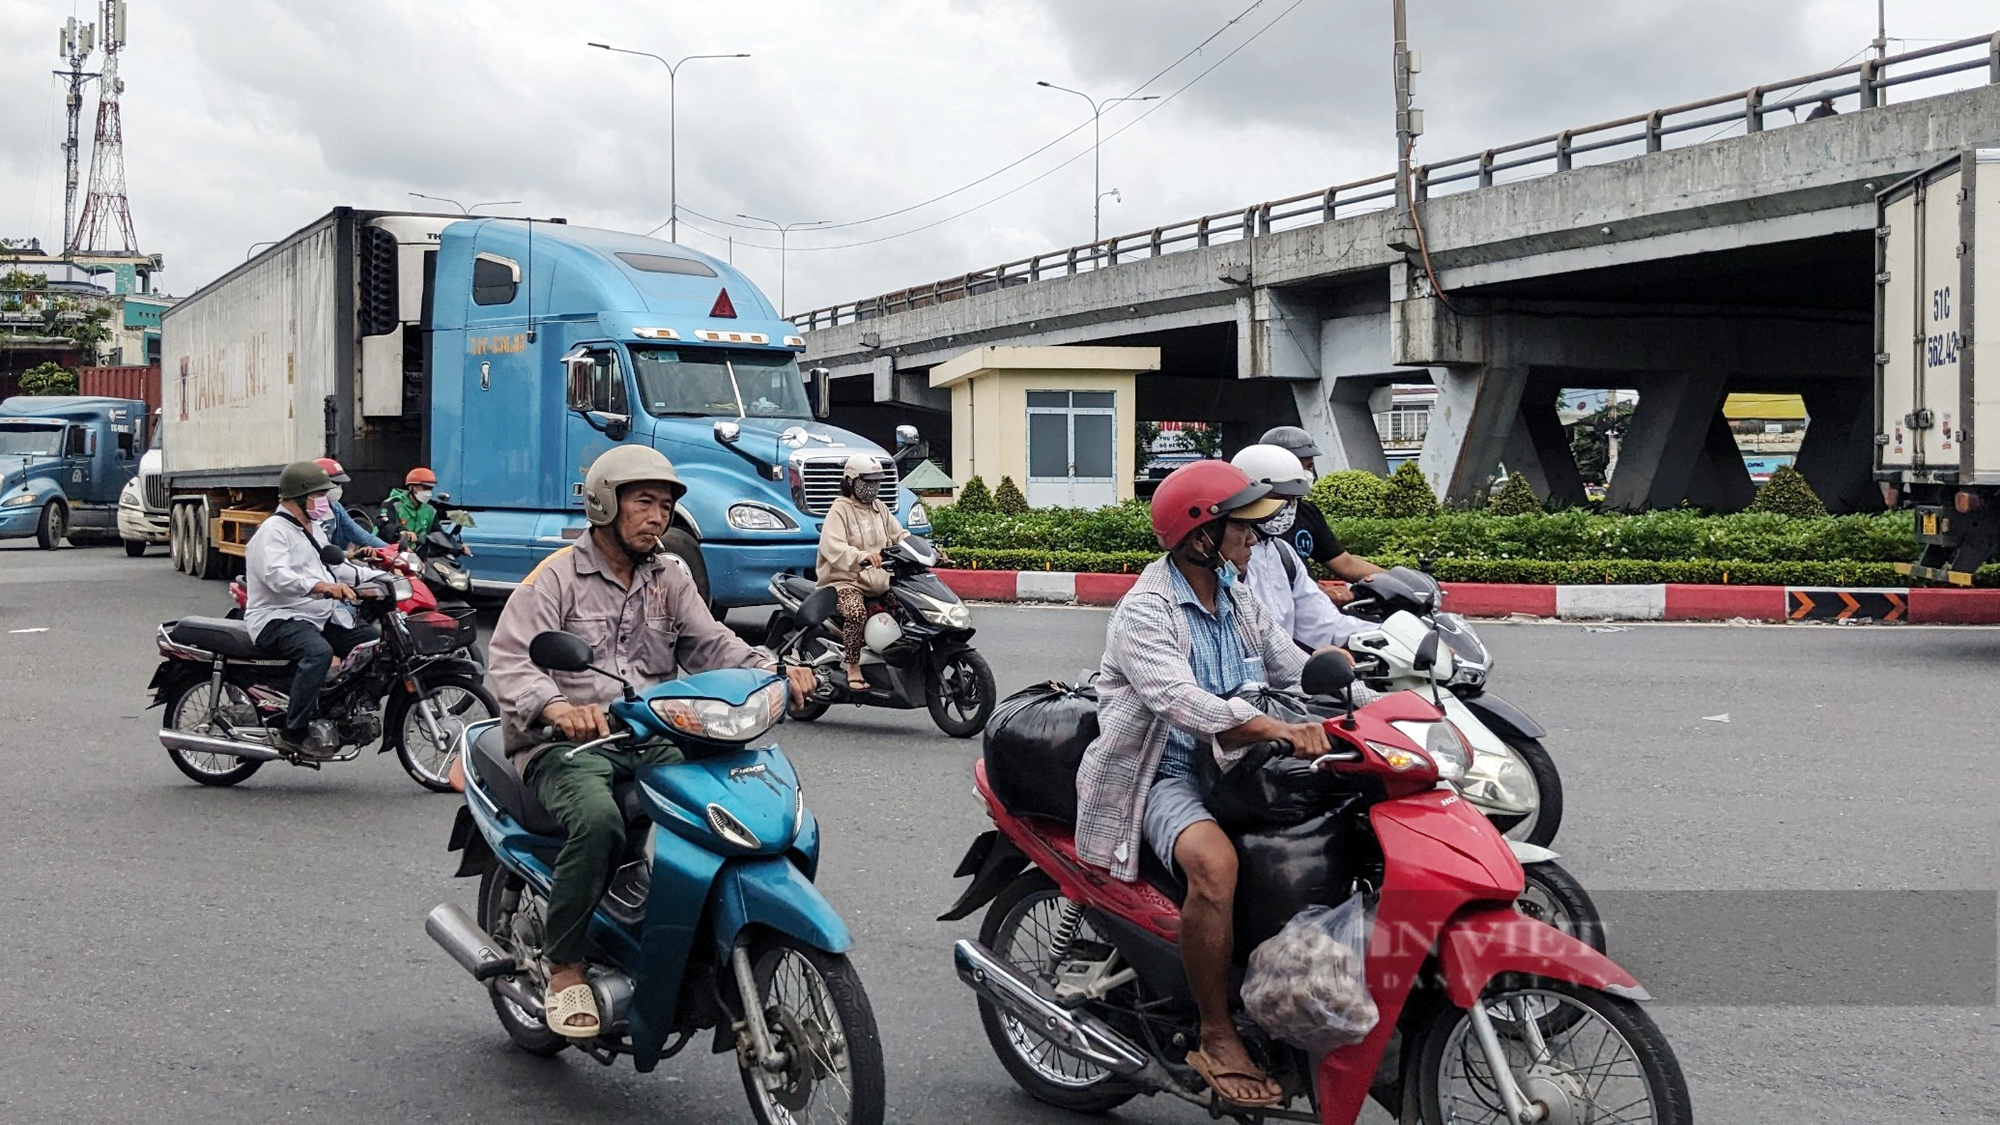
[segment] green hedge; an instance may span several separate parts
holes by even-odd
[[[1445,512],[1425,519],[1333,518],[1332,527],[1352,552],[1375,560],[1383,557],[1571,562],[1605,560],[1888,563],[1913,559],[1917,553],[1909,515],[1903,513],[1807,518],[1751,512],[1714,516],[1681,509],[1624,516],[1572,510],[1554,514],[1493,515],[1480,512]],[[1097,510],[1040,509],[1012,516],[964,512],[949,506],[932,511],[934,536],[957,554],[961,549],[1102,552],[1152,552],[1157,550],[1145,502],[1134,501]]]

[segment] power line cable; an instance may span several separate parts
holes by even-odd
[[[983,176],[933,197],[871,217],[822,225],[820,230],[835,230],[865,225],[912,212],[952,197],[993,179],[1039,156],[1079,133],[1083,126],[1079,124],[1019,158]],[[1206,47],[1269,0],[1254,0],[1251,4],[1178,58],[1134,88],[1126,97],[1133,97]],[[702,217],[713,223],[746,230],[760,230],[764,228],[706,215],[682,205],[680,211]]]

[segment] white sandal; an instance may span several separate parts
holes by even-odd
[[[592,990],[588,984],[576,984],[545,997],[545,1022],[551,1031],[570,1039],[593,1039],[599,1037],[601,1022]],[[570,1024],[567,1020],[576,1015],[589,1016],[589,1022],[585,1024]]]

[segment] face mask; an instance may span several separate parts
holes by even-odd
[[[333,509],[331,500],[324,494],[310,499],[307,508],[307,514],[313,521],[323,521],[331,518]]]
[[[337,484],[328,494],[328,502],[332,505],[338,505],[344,493],[344,489]]]
[[[854,499],[864,505],[873,504],[877,499],[879,488],[878,482],[864,479],[857,479],[853,485],[852,492]]]
[[[427,488],[412,489],[411,495],[414,501],[419,504],[429,503],[433,494],[432,490]]]
[[[1290,530],[1295,523],[1297,511],[1297,501],[1288,502],[1281,510],[1258,525],[1258,529],[1263,535],[1273,538],[1281,536]]]
[[[1238,575],[1237,568],[1233,562],[1225,561],[1218,571],[1219,584],[1223,590],[1232,590],[1236,582]]]

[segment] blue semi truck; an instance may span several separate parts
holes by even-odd
[[[66,539],[72,543],[115,542],[119,537],[117,516],[120,493],[136,473],[147,442],[148,413],[144,401],[79,396],[17,396],[0,403],[0,539],[34,537],[43,549],[55,549]]]
[[[799,371],[803,340],[748,279],[725,263],[673,243],[554,221],[463,217],[342,209],[300,230],[173,307],[163,317],[163,471],[175,565],[202,578],[229,574],[256,524],[274,508],[276,473],[288,461],[331,454],[350,472],[345,501],[372,505],[418,464],[433,468],[451,508],[469,512],[470,567],[480,589],[505,590],[584,530],[581,487],[589,462],[616,442],[652,443],[671,459],[690,489],[663,544],[719,608],[763,603],[773,573],[811,573],[823,516],[837,493],[841,462],[857,451],[896,467],[880,446],[823,423],[826,375]],[[924,506],[898,487],[897,514],[913,530],[928,529]]]

